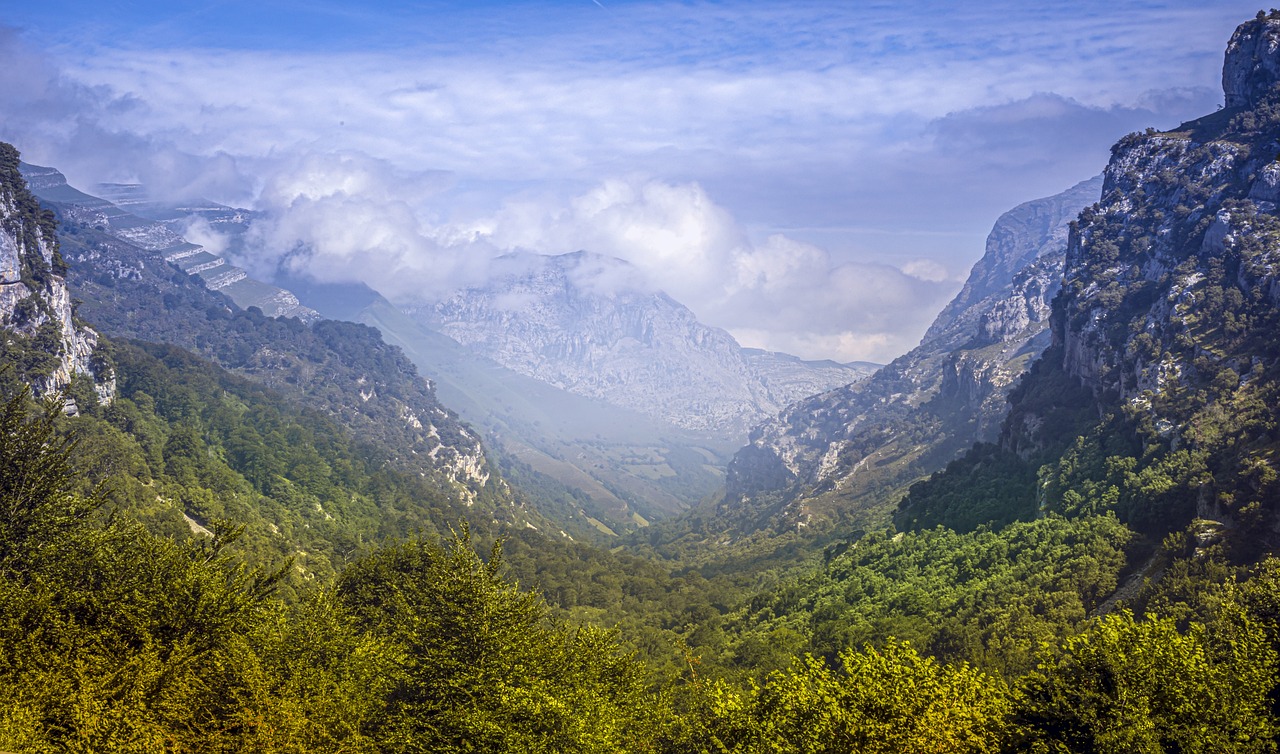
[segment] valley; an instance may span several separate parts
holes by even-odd
[[[1098,176],[1001,213],[963,283],[914,348],[884,364],[807,358],[749,346],[660,288],[653,270],[609,253],[504,251],[485,260],[485,277],[429,295],[312,275],[286,255],[272,267],[251,255],[278,216],[124,182],[76,187],[59,168],[23,163],[19,143],[0,147],[0,750],[19,752],[994,752],[1274,752],[1280,744],[1280,47],[1280,12],[1242,22],[1226,44],[1221,108],[1167,130],[1146,129],[1119,139]],[[761,259],[736,256],[742,283]]]

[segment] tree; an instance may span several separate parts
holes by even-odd
[[[466,527],[445,545],[420,538],[381,549],[350,565],[341,575],[336,594],[363,630],[390,640],[402,656],[383,718],[373,723],[374,735],[386,749],[407,752],[606,752],[633,750],[654,734],[658,710],[646,686],[644,668],[619,651],[614,633],[588,627],[572,628],[553,621],[546,603],[533,594],[522,592],[501,577],[501,547],[495,546],[487,563],[475,553]]]
[[[1242,615],[1220,619],[1213,634],[1202,624],[1193,622],[1185,634],[1179,632],[1173,619],[1150,617],[1140,621],[1127,611],[1100,619],[1087,631],[1067,641],[1059,653],[1044,658],[1040,669],[1024,678],[1016,716],[1026,750],[1038,752],[1096,752],[1100,754],[1162,754],[1166,752],[1275,752],[1276,724],[1270,716],[1268,695],[1273,686],[1277,658],[1261,628]]]
[[[703,697],[694,714],[706,720],[702,726],[695,724],[689,740],[671,748],[678,750],[733,752],[737,754],[765,754],[770,751],[809,754],[979,753],[1000,751],[1007,731],[1011,701],[1006,684],[965,664],[945,665],[918,654],[908,643],[890,640],[881,647],[841,653],[841,670],[834,670],[810,655],[786,672],[776,672],[744,696],[721,684],[705,685]]]

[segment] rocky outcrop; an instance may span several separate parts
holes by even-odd
[[[1237,352],[1239,337],[1270,315],[1258,307],[1280,305],[1280,166],[1280,17],[1273,13],[1240,25],[1228,45],[1223,71],[1224,93],[1229,108],[1168,131],[1131,134],[1116,144],[1106,170],[1101,202],[1083,212],[1069,244],[1062,295],[1053,316],[1053,339],[1061,361],[1052,365],[1080,382],[1095,398],[1098,415],[1125,407],[1142,410],[1164,438],[1174,438],[1191,418],[1175,395],[1204,390],[1199,406],[1222,384],[1259,379],[1273,361]],[[1004,445],[1022,450],[1046,446],[1047,438],[1037,438],[1038,416],[1018,409],[1021,421],[1007,430]]]
[[[1260,13],[1256,21],[1241,25],[1229,42],[1225,55],[1222,80],[1227,108],[1255,107],[1280,79],[1280,19]]]
[[[1227,107],[1166,132],[1151,129],[1122,138],[1113,148],[1099,202],[1082,211],[1070,234],[1061,289],[1050,312],[1051,344],[1013,393],[999,444],[986,445],[912,491],[900,507],[900,520],[911,526],[971,527],[1052,513],[1070,516],[1111,511],[1132,528],[1156,539],[1201,517],[1223,521],[1240,553],[1254,553],[1276,547],[1280,516],[1280,427],[1275,410],[1280,398],[1280,207],[1280,12],[1273,11],[1239,26],[1228,46],[1222,76]]]
[[[1172,378],[1195,382],[1197,372],[1214,372],[1216,359],[1177,358],[1202,322],[1199,311],[1207,300],[1224,296],[1237,303],[1230,314],[1233,319],[1248,298],[1262,292],[1277,303],[1277,206],[1280,190],[1280,120],[1272,114],[1280,100],[1280,17],[1262,17],[1240,26],[1228,46],[1223,77],[1227,103],[1243,111],[1221,111],[1168,132],[1136,133],[1118,142],[1106,170],[1102,202],[1084,213],[1069,246],[1063,295],[1053,338],[1062,346],[1064,371],[1081,380],[1096,396],[1132,400],[1163,386]]]
[[[1081,209],[1098,198],[1102,180],[1100,176],[1053,197],[1025,203],[1001,216],[988,237],[985,254],[974,266],[961,292],[939,315],[918,346],[866,380],[791,404],[776,418],[753,428],[748,446],[740,451],[729,466],[725,496],[715,511],[726,528],[744,534],[764,520],[774,527],[802,525],[815,518],[845,516],[856,510],[881,510],[905,485],[940,468],[976,441],[996,439],[1007,408],[1006,395],[1029,364],[1049,343],[1050,301],[1059,289],[1071,221]]]
[[[53,214],[40,208],[18,170],[18,151],[9,144],[0,144],[0,329],[5,333],[2,350],[6,360],[18,369],[18,376],[28,381],[37,395],[58,391],[69,386],[76,375],[84,375],[92,381],[99,401],[109,402],[115,395],[114,375],[107,361],[98,355],[98,334],[77,319],[65,278],[66,268],[60,254]]]
[[[500,259],[498,272],[485,286],[463,290],[432,306],[408,310],[420,321],[509,369],[579,395],[595,398],[695,431],[742,437],[750,426],[798,398],[854,381],[869,373],[866,366],[806,361],[782,354],[743,349],[728,332],[702,324],[690,310],[663,293],[647,287],[636,269],[624,261],[582,252],[551,257],[525,254]]]

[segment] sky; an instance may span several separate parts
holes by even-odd
[[[886,362],[913,346],[983,252],[985,237],[1000,214],[1021,202],[1057,193],[1102,171],[1112,143],[1130,131],[1174,126],[1220,106],[1222,53],[1233,30],[1260,8],[1231,0],[1027,2],[678,2],[595,0],[358,3],[320,0],[43,2],[0,10],[0,139],[14,143],[28,162],[56,167],[86,191],[100,182],[144,182],[158,198],[208,198],[261,212],[238,262],[267,279],[283,269],[327,281],[361,280],[396,301],[417,304],[483,281],[495,256],[518,250],[559,254],[581,249],[628,259],[645,279],[746,344],[816,358]],[[192,227],[191,237],[216,248],[223,242],[207,228]]]

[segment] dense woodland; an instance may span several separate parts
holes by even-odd
[[[237,524],[217,520],[206,537],[156,533],[125,512],[127,502],[101,488],[86,488],[75,459],[94,455],[82,441],[100,420],[66,419],[59,396],[38,404],[20,391],[0,409],[0,745],[14,751],[741,751],[1274,751],[1275,684],[1280,624],[1280,560],[1238,569],[1171,536],[1161,551],[1168,575],[1142,596],[1143,616],[1122,609],[1087,617],[1123,569],[1127,530],[1114,517],[1048,518],[1003,529],[868,537],[772,597],[759,597],[715,629],[702,654],[686,645],[680,673],[655,672],[630,651],[619,631],[569,617],[514,582],[499,543],[481,555],[465,522],[445,535],[423,533],[380,542],[350,555],[332,579],[315,575],[309,588],[284,588],[298,566],[288,561],[268,564]],[[703,666],[713,648],[713,662],[757,671],[754,683]],[[166,475],[200,474],[171,457]]]
[[[101,332],[93,373],[115,375],[113,400],[100,402],[89,375],[40,397],[28,385],[49,374],[57,333],[7,334],[0,344],[0,751],[27,752],[955,752],[1276,752],[1280,741],[1280,562],[1275,555],[1280,439],[1280,306],[1261,284],[1280,241],[1276,220],[1242,197],[1248,187],[1166,169],[1119,213],[1102,203],[1080,216],[1070,251],[1076,272],[1054,305],[1055,342],[1015,388],[1001,441],[978,445],[911,489],[875,526],[834,524],[817,532],[763,530],[696,551],[689,545],[717,513],[707,506],[608,549],[558,533],[553,511],[573,504],[499,475],[459,482],[433,463],[440,447],[465,447],[475,436],[436,400],[412,366],[369,327],[324,321],[306,324],[242,310],[139,249],[86,224],[41,210],[19,182],[13,149],[0,150],[0,179],[19,200],[7,229],[62,244],[52,265],[29,276],[33,291],[64,274],[82,301],[77,315]],[[1280,94],[1272,92],[1256,108],[1224,112],[1186,125],[1189,161],[1212,158],[1210,143],[1230,143],[1274,163]],[[1063,333],[1097,324],[1097,343],[1116,356],[1090,383],[1068,369]],[[1159,242],[1183,255],[1156,280],[1138,274]],[[1216,247],[1204,241],[1215,217],[1250,231]],[[1171,377],[1140,393],[1123,389],[1153,363]],[[1161,323],[1151,313],[1171,280],[1187,281]],[[1151,132],[1129,136],[1116,153],[1159,143]],[[436,416],[433,434],[405,419]],[[1162,212],[1161,195],[1187,203]]]

